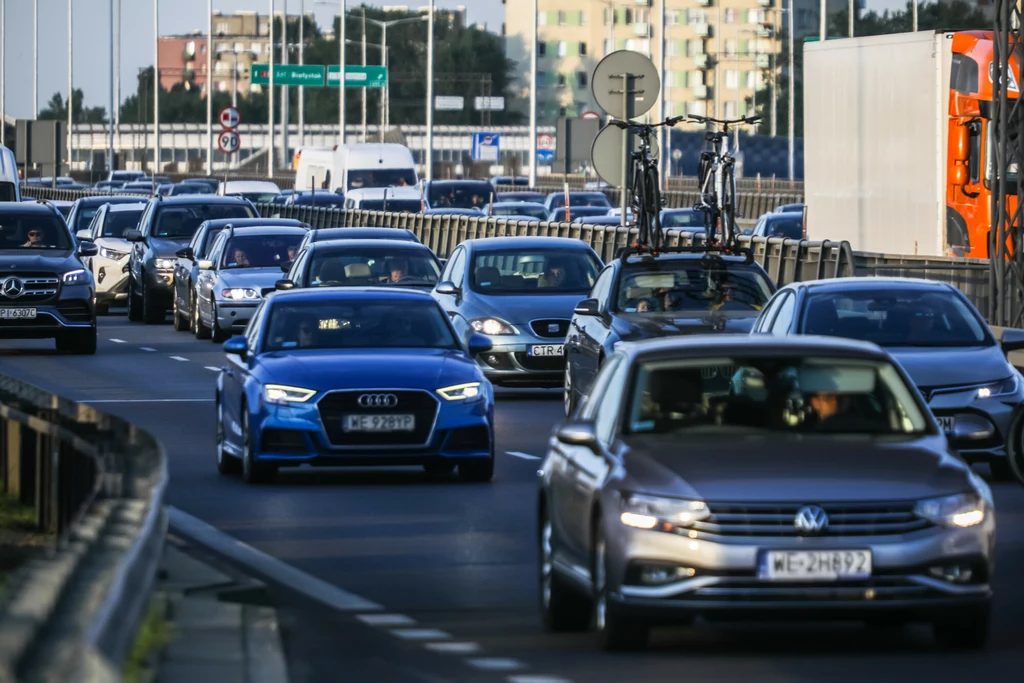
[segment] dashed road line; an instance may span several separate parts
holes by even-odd
[[[506,453],[507,455],[526,460],[538,460],[542,459],[538,456],[520,452],[511,451]]]
[[[572,683],[571,680],[562,677],[546,675],[516,675],[511,676],[506,679],[508,683]]]
[[[438,629],[392,629],[391,633],[400,638],[408,640],[442,640],[451,639],[451,635]]]
[[[123,344],[127,343],[126,341],[121,339],[115,338],[110,338],[109,341],[119,344]]]
[[[142,351],[149,352],[155,352],[156,350],[155,348],[149,347],[140,347],[141,352]]]
[[[416,624],[415,620],[405,615],[399,614],[368,614],[364,615],[360,615],[356,618],[365,624],[372,626],[406,626]]]
[[[508,671],[526,668],[526,665],[518,660],[509,658],[472,658],[466,660],[467,664],[477,669],[489,671]]]
[[[204,366],[205,369],[216,372],[220,372],[222,368],[215,366]]]
[[[481,647],[478,643],[470,642],[438,642],[436,643],[429,643],[425,645],[426,649],[435,652],[445,654],[455,654],[462,655],[475,653],[481,651]]]
[[[188,361],[188,359],[184,357],[173,355],[175,356],[170,356],[170,358],[177,361],[186,362]]]

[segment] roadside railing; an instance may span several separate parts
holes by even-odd
[[[804,181],[791,181],[774,177],[745,177],[736,179],[738,192],[769,193],[778,193],[802,195],[804,190]],[[567,182],[570,189],[576,191],[597,187],[598,179],[593,176],[552,174],[538,176],[535,187],[536,191],[554,192],[563,190]],[[666,179],[666,189],[670,191],[675,190],[696,190],[698,185],[696,176],[673,176]],[[527,191],[532,189],[526,186],[501,185],[498,191]]]
[[[0,374],[0,477],[4,494],[35,510],[35,531],[52,533],[52,543],[38,550],[9,576],[0,594],[0,683],[23,681],[117,681],[151,594],[167,531],[163,502],[167,476],[162,447],[147,433],[113,415],[59,397]]]

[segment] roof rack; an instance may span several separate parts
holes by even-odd
[[[754,255],[752,249],[733,246],[717,245],[683,246],[665,247],[655,250],[648,246],[635,244],[619,251],[616,257],[624,261],[633,256],[641,256],[656,257],[661,254],[684,253],[704,254],[713,258],[719,258],[723,256],[741,256],[745,258],[745,264],[754,263]]]

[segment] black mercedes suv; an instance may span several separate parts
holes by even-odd
[[[90,242],[79,242],[72,235],[63,218],[53,206],[44,202],[32,203],[0,203],[0,339],[55,339],[58,351],[82,354],[95,354],[97,342],[93,277],[82,261],[82,256],[94,256],[97,252],[97,246]]]

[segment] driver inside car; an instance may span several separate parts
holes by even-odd
[[[390,283],[397,283],[408,277],[408,265],[405,259],[393,259],[390,263]]]

